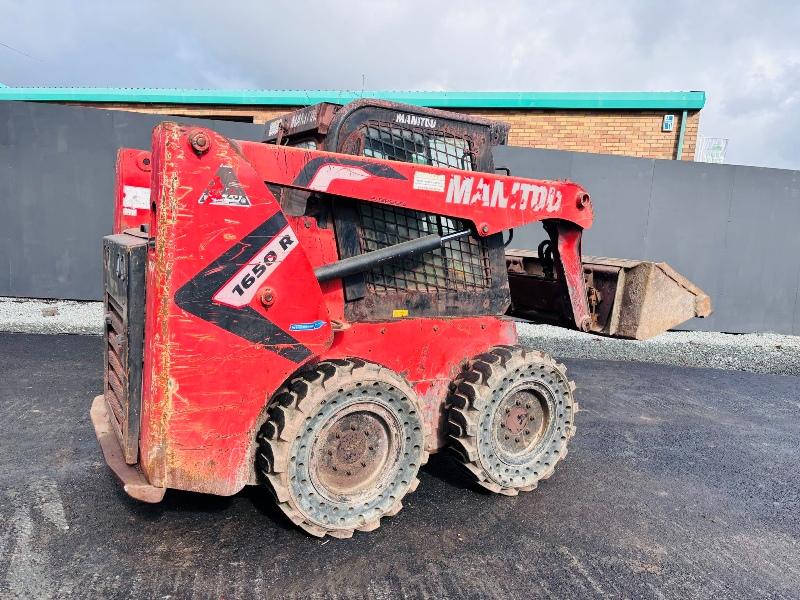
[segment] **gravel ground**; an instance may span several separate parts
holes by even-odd
[[[527,346],[543,350],[557,357],[646,362],[684,366],[714,368],[786,375],[800,375],[800,336],[773,334],[728,334],[712,332],[668,332],[646,341],[635,341],[606,338],[546,325],[535,325],[519,323],[518,328],[521,342]],[[0,298],[0,331],[22,333],[60,333],[101,335],[103,326],[103,310],[101,302],[85,302]]]
[[[87,302],[10,298],[0,297],[0,331],[6,332],[51,334],[55,333],[101,335],[103,326],[103,306],[101,302]]]
[[[800,336],[767,333],[749,334],[729,334],[713,332],[679,331],[665,333],[645,341],[636,341],[607,338],[545,325],[534,325],[521,323],[517,326],[521,342],[528,346],[543,350],[555,356],[566,358],[584,358],[608,360],[650,362],[683,366],[713,368],[788,375],[800,375]]]

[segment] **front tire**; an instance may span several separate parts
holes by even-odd
[[[272,490],[280,508],[294,523],[315,536],[351,537],[355,530],[369,531],[379,527],[381,517],[395,515],[401,508],[403,495],[416,489],[418,469],[429,458],[424,448],[425,433],[422,415],[417,406],[415,393],[397,374],[386,368],[357,359],[325,360],[302,373],[276,394],[269,411],[268,419],[258,435],[257,471]]]
[[[448,413],[450,445],[460,461],[481,486],[493,492],[511,495],[536,488],[539,481],[549,478],[557,464],[567,453],[567,444],[575,431],[574,418],[578,408],[573,395],[575,385],[566,377],[566,368],[544,353],[526,350],[517,346],[498,346],[472,360],[465,371],[454,382],[449,400],[451,406]]]

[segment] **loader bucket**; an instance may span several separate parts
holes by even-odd
[[[593,323],[593,331],[603,335],[641,340],[652,337],[677,326],[694,317],[706,317],[712,313],[709,296],[666,263],[599,257],[583,257],[584,272],[589,279],[589,286],[599,293],[598,309],[604,301],[611,305],[609,313],[605,319]]]
[[[642,340],[649,338],[676,327],[694,317],[706,317],[712,313],[710,297],[667,264],[636,260],[586,256],[582,259],[592,320],[590,331],[604,336]],[[539,322],[548,322],[563,325],[570,324],[569,315],[552,313],[552,305],[563,306],[562,312],[567,312],[567,303],[553,303],[552,299],[561,293],[557,282],[539,258],[536,251],[508,250],[506,255],[512,304],[509,314],[516,317]]]

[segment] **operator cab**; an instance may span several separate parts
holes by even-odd
[[[468,115],[365,98],[348,104],[321,103],[289,113],[266,123],[264,141],[268,143],[433,166],[484,172],[495,172],[491,147],[507,143],[508,125]],[[369,271],[343,278],[346,318],[356,321],[392,318],[392,307],[407,307],[417,316],[447,315],[460,316],[505,313],[510,303],[502,234],[482,238],[474,234],[468,237],[452,241],[440,250],[382,265]],[[391,206],[340,199],[330,202],[320,195],[283,188],[273,189],[287,214],[314,216],[322,226],[330,221],[335,231],[340,258],[347,258],[432,234],[443,236],[470,228],[469,223],[453,218]]]

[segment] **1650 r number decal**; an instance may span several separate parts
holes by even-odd
[[[238,308],[250,303],[258,288],[257,282],[266,279],[297,246],[297,237],[288,225],[280,232],[257,253],[251,262],[245,265],[214,295],[213,300],[217,302]]]

